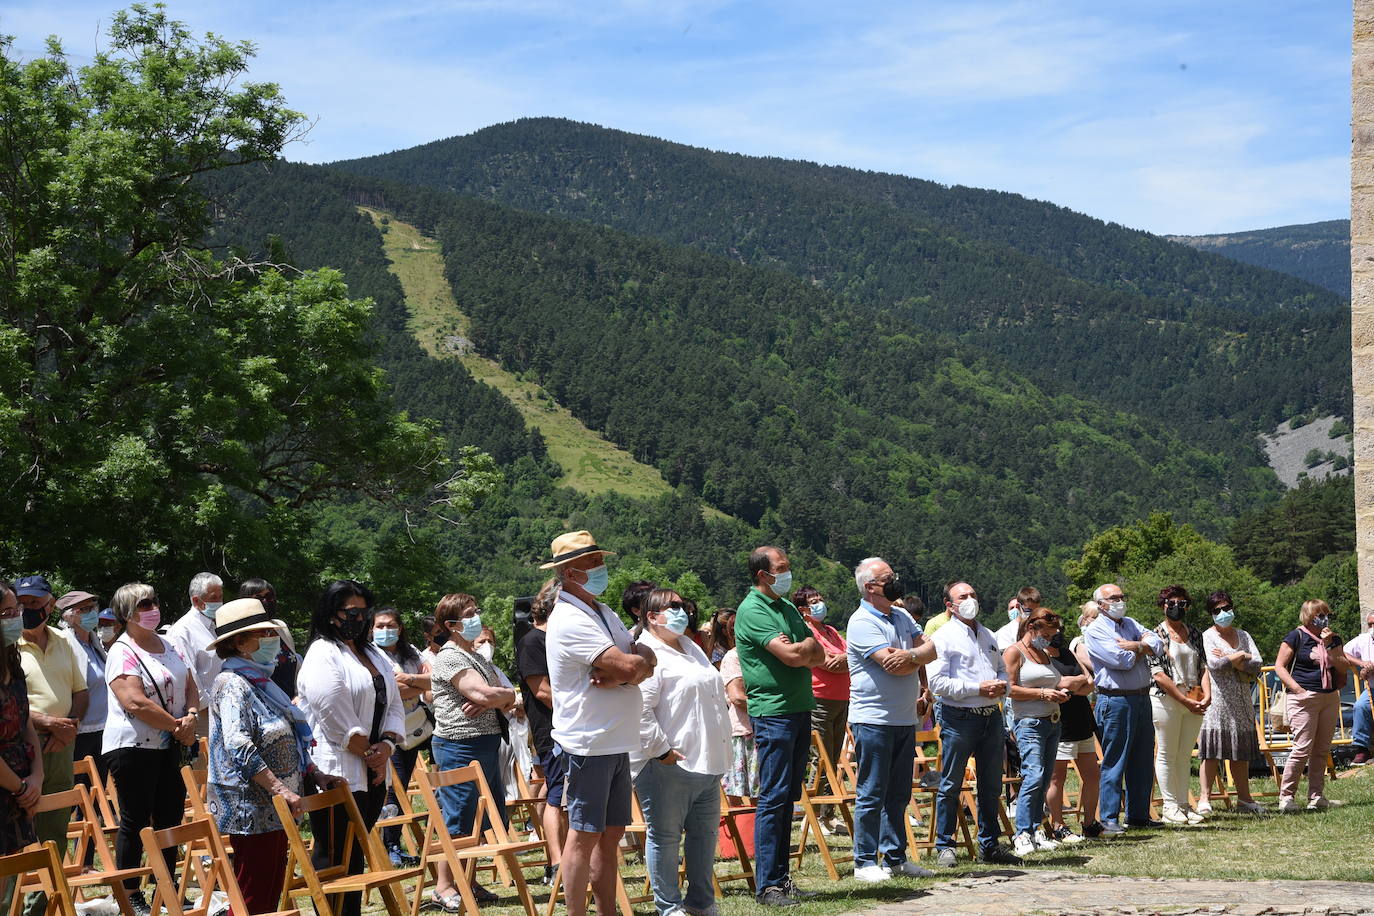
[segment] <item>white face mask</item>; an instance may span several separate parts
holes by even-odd
[[[962,619],[966,621],[974,620],[977,616],[979,611],[979,607],[977,599],[973,597],[969,597],[962,600],[955,608],[955,613]]]
[[[485,643],[476,647],[475,652],[480,655],[488,661],[492,660],[494,653],[494,648],[492,643]]]
[[[114,638],[114,632],[115,628],[111,625],[98,627],[98,634],[100,639],[105,642],[111,642]]]
[[[1105,612],[1112,620],[1119,621],[1125,617],[1126,606],[1124,601],[1117,600],[1109,602],[1106,606]]]

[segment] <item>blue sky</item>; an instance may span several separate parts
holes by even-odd
[[[401,3],[171,0],[168,11],[193,29],[256,42],[259,52],[251,78],[280,83],[291,105],[318,120],[306,141],[287,151],[291,159],[319,162],[389,151],[524,116],[561,116],[715,149],[812,160],[1026,194],[1109,220],[1162,233],[1212,233],[1348,217],[1350,4],[1331,0],[1139,2],[909,0],[905,3],[682,0],[415,0]],[[54,33],[76,60],[93,53],[116,0],[0,0],[0,33],[13,35],[18,53],[33,53]]]

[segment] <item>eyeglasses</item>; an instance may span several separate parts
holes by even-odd
[[[679,602],[677,603],[671,603],[667,605],[661,610],[665,610],[664,611],[673,609],[680,610],[686,610],[685,604]]]
[[[0,618],[7,619],[18,617],[22,614],[22,606],[16,604],[13,608],[10,609],[0,610]]]
[[[137,610],[149,610],[160,606],[157,598],[156,597],[141,599],[135,606]]]
[[[1214,615],[1233,611],[1233,607],[1229,605],[1222,605],[1212,609],[1211,613]]]
[[[1190,606],[1190,601],[1180,599],[1165,601],[1165,608],[1175,608],[1188,609]]]
[[[1103,598],[1099,599],[1100,603],[1109,603],[1117,601],[1126,601],[1127,597],[1125,593],[1120,593],[1122,594],[1104,596]]]

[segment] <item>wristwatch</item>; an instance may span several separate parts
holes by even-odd
[[[674,752],[671,747],[661,755],[659,755],[656,759],[661,762],[664,761],[671,756]]]

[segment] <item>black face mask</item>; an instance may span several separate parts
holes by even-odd
[[[890,602],[898,600],[902,598],[904,593],[898,580],[894,578],[883,584],[883,597]]]
[[[362,618],[347,616],[343,622],[337,624],[337,628],[340,638],[349,641],[357,640],[364,635],[369,626],[367,618]]]
[[[443,630],[435,632],[431,638],[432,643],[436,648],[445,645],[449,640],[449,633]]]
[[[1058,651],[1063,651],[1065,647],[1065,642],[1063,633],[1060,631],[1050,638],[1049,643],[1050,647],[1055,649]]]
[[[35,629],[46,620],[47,615],[44,609],[33,609],[25,608],[22,613],[23,629]]]
[[[1183,619],[1186,613],[1186,608],[1179,606],[1166,606],[1165,613],[1167,618],[1174,621],[1179,621]]]

